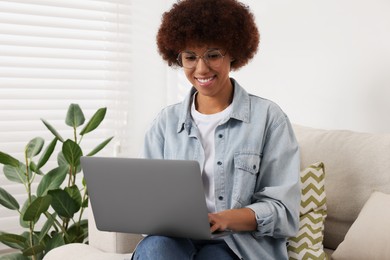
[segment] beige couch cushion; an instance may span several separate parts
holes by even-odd
[[[353,224],[347,234],[344,241],[341,243],[332,256],[333,260],[348,260],[352,259],[356,260],[379,259],[390,259],[390,194],[386,194],[378,192],[374,192],[364,206],[357,219]]]
[[[301,151],[301,167],[303,168],[313,162],[322,161],[326,167],[325,189],[327,193],[327,199],[328,215],[325,224],[325,232],[324,245],[328,248],[335,249],[343,239],[348,230],[357,217],[364,204],[374,190],[390,193],[390,134],[370,134],[339,130],[324,130],[316,129],[295,125],[294,129]]]
[[[69,260],[73,259],[82,260],[131,260],[133,254],[110,253],[104,252],[92,246],[84,244],[76,243],[73,243],[62,246],[50,251],[45,255],[44,260]]]

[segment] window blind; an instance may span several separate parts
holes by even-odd
[[[131,4],[131,0],[16,0],[11,1],[0,0],[0,150],[22,161],[25,145],[33,138],[39,136],[45,139],[45,147],[53,139],[53,135],[49,132],[40,119],[43,118],[53,125],[64,138],[71,138],[73,133],[70,127],[65,124],[66,111],[71,103],[79,104],[88,120],[98,108],[107,107],[106,117],[101,125],[93,132],[85,136],[81,144],[84,151],[88,152],[111,135],[115,137],[99,155],[126,154],[126,128],[129,106],[131,71]],[[17,213],[0,206],[0,230],[5,232],[20,233],[19,222]],[[7,181],[0,166],[0,185],[17,199],[20,204],[26,200],[24,186]],[[50,169],[56,164],[56,159],[54,155],[46,167]],[[0,255],[7,247],[0,245]],[[39,179],[37,179],[33,186],[35,190]]]

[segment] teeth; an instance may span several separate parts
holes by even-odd
[[[212,80],[214,78],[212,77],[203,79],[198,78],[198,81],[202,83],[205,83]]]

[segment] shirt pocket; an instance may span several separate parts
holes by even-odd
[[[238,152],[234,154],[234,173],[233,192],[233,196],[234,204],[239,204],[233,206],[240,208],[250,204],[252,196],[253,196],[255,189],[257,178],[259,171],[260,166],[261,158],[260,154],[253,152]]]

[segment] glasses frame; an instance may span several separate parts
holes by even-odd
[[[221,54],[223,53],[219,50],[221,49],[209,49],[202,54],[204,55],[197,55],[195,52],[191,51],[180,51],[176,59],[179,66],[188,69],[195,69],[199,61],[199,59],[202,59],[208,67],[217,68],[221,65],[216,66],[211,66],[207,57],[206,54],[212,51],[218,51],[221,56],[221,63],[222,65],[223,60],[226,55],[226,51],[225,54]],[[181,55],[182,57],[182,53],[193,53],[196,58],[196,60],[193,67],[185,67],[182,62]]]

